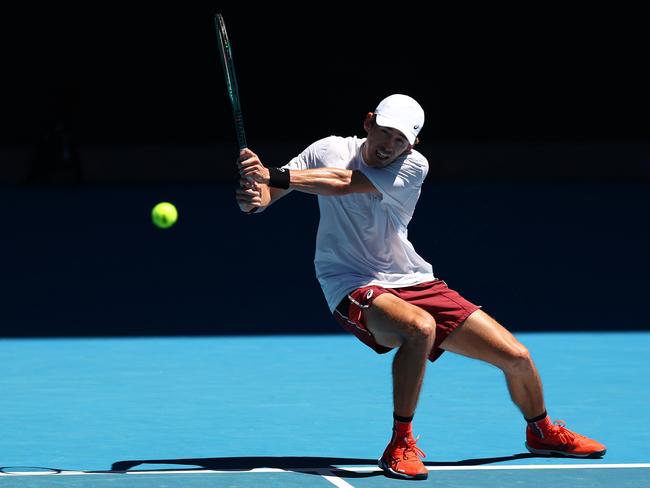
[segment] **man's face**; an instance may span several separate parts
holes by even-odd
[[[367,134],[367,138],[364,147],[363,155],[365,163],[369,166],[374,167],[383,167],[387,166],[401,156],[410,152],[412,147],[402,132],[396,129],[377,125],[373,114],[368,114],[363,124]]]

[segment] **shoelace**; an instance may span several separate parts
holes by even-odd
[[[416,444],[420,437],[420,434],[416,438],[410,437],[405,437],[404,440],[407,446],[404,450],[403,455],[403,459],[408,459],[407,452],[413,452],[417,456],[426,457],[426,454],[419,448],[418,448]]]
[[[552,423],[555,427],[555,432],[557,436],[563,444],[570,444],[577,438],[581,436],[565,428],[566,424],[563,420],[557,420]]]

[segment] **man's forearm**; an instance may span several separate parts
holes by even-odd
[[[299,170],[294,169],[271,167],[265,167],[256,155],[239,162],[241,177],[258,184],[268,185],[274,189],[289,190],[296,190],[308,193],[327,196],[332,195],[343,195],[351,193],[366,193],[378,191],[361,171],[328,167]],[[271,202],[276,199],[272,197]]]
[[[294,169],[290,170],[290,188],[303,192],[321,195],[338,195],[346,193],[349,189],[351,184],[353,171],[349,170],[334,168],[316,168],[318,169],[296,170]]]
[[[336,195],[344,195],[352,193],[370,193],[378,191],[363,173],[357,170],[352,170],[333,168],[315,168],[317,169],[295,170],[290,170],[290,189],[315,194],[327,196]]]
[[[260,192],[261,202],[258,212],[265,210],[270,205],[293,190],[319,195],[328,196],[343,195],[353,193],[377,193],[379,192],[362,172],[335,168],[317,168],[304,170],[291,169],[289,175],[289,188],[272,187],[265,183],[257,183]]]

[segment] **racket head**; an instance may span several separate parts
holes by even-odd
[[[215,26],[217,34],[219,51],[225,78],[226,85],[232,108],[238,143],[240,150],[246,148],[247,146],[240,100],[239,92],[231,46],[222,14],[218,13],[215,16]]]

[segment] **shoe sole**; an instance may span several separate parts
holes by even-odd
[[[591,453],[585,454],[574,454],[563,451],[554,450],[538,449],[530,447],[528,443],[524,443],[527,450],[534,454],[548,456],[572,457],[575,458],[599,458],[605,455],[607,449],[600,451],[596,451]]]
[[[387,464],[382,461],[384,460],[380,458],[378,461],[378,466],[385,472],[387,476],[399,479],[416,480],[424,480],[428,478],[428,473],[429,472],[415,475],[409,475],[392,470]]]

